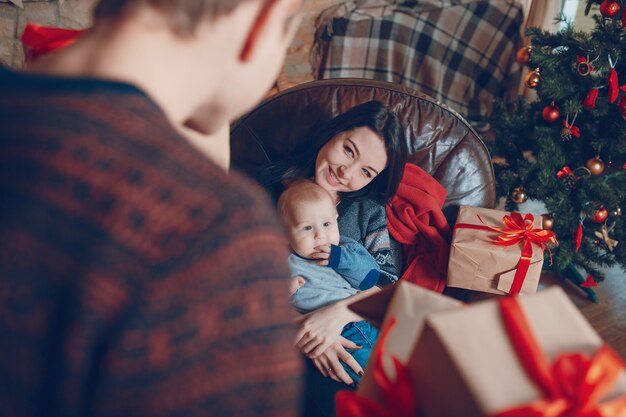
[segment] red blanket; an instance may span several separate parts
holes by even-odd
[[[393,198],[387,205],[388,226],[390,234],[402,245],[405,271],[400,278],[440,293],[445,289],[450,242],[450,228],[441,209],[445,200],[447,192],[434,178],[416,165],[407,163],[397,194]]]

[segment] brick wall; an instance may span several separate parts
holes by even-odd
[[[50,26],[68,28],[83,28],[91,25],[91,10],[97,0],[0,0],[0,62],[14,68],[20,68],[23,62],[23,51],[19,38],[27,22]]]
[[[315,20],[320,12],[326,8],[339,3],[343,0],[305,0],[304,4],[303,17],[302,23],[288,52],[285,63],[283,76],[279,80],[279,86],[281,90],[288,86],[302,83],[313,79],[309,62],[309,53],[314,37],[314,26]]]
[[[20,68],[23,61],[23,51],[19,38],[27,22],[51,26],[77,29],[87,27],[91,24],[91,10],[98,0],[0,0],[0,63],[15,68]],[[320,11],[329,6],[340,2],[340,0],[305,0],[303,21],[289,50],[285,63],[284,70],[279,80],[279,85],[281,89],[313,79],[309,62],[309,53],[313,40],[315,19]]]

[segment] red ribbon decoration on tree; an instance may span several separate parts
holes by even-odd
[[[609,99],[610,103],[614,103],[618,96],[619,90],[618,77],[617,73],[615,69],[615,65],[609,55],[609,61],[611,68],[609,72],[608,85],[608,89]]]
[[[484,226],[463,223],[455,225],[455,228],[465,228],[479,230],[488,230],[502,233],[493,239],[494,244],[501,246],[512,246],[522,242],[521,255],[517,265],[512,285],[508,294],[513,295],[519,294],[528,270],[532,256],[532,244],[538,245],[542,250],[547,249],[551,257],[551,253],[547,243],[556,243],[556,236],[554,232],[542,229],[533,229],[534,217],[530,212],[523,216],[517,212],[513,212],[503,217],[504,228],[490,226],[485,224],[480,216],[476,216]]]
[[[82,30],[65,29],[61,28],[46,27],[31,23],[27,24],[21,37],[21,41],[27,48],[27,60],[31,60],[55,50],[69,45],[75,42],[78,37],[87,31],[86,29]]]
[[[596,102],[596,100],[599,94],[599,89],[596,87],[591,88],[582,103],[582,106],[586,108],[591,109],[595,108]]]
[[[582,242],[583,230],[582,220],[577,226],[574,236],[575,248],[575,252],[578,252]]]
[[[568,185],[573,189],[577,188],[576,187],[576,181],[579,179],[568,166],[564,166],[563,168],[556,173],[556,177],[560,179],[565,181],[567,185]]]
[[[418,409],[410,373],[397,357],[391,356],[397,378],[393,382],[386,374],[383,364],[383,357],[386,353],[384,346],[391,330],[397,321],[392,317],[382,331],[376,345],[374,369],[374,378],[379,387],[385,402],[385,407],[368,398],[353,391],[339,391],[335,398],[335,409],[337,417],[415,417]]]
[[[572,134],[573,135],[577,138],[581,137],[580,136],[580,131],[579,127],[573,125],[573,124],[574,123],[570,124],[565,120],[562,121],[562,122],[565,128],[569,129]]]
[[[591,65],[591,64],[586,58],[581,56],[577,56],[576,58],[578,62],[583,64],[587,64],[589,68],[589,73],[592,72],[596,68]],[[586,73],[585,75],[587,75]]]
[[[568,166],[564,166],[562,169],[557,172],[556,176],[560,179],[567,175],[574,175],[572,170]]]
[[[498,299],[504,326],[509,338],[526,373],[542,392],[545,398],[529,404],[501,411],[491,417],[606,417],[623,416],[626,411],[626,396],[598,405],[599,400],[609,392],[624,368],[624,362],[606,345],[601,346],[593,357],[578,353],[562,354],[558,356],[552,365],[540,347],[517,299],[510,297]]]

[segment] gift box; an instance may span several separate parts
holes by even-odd
[[[544,258],[544,250],[549,242],[556,243],[554,232],[541,229],[541,217],[536,218],[531,214],[524,215],[489,209],[466,206],[460,206],[456,224],[454,228],[448,267],[447,286],[456,287],[497,294],[531,294],[536,292]]]
[[[382,329],[381,335],[373,351],[357,391],[358,395],[370,399],[375,403],[386,406],[389,401],[375,375],[377,371],[381,371],[390,378],[393,383],[397,383],[398,377],[398,366],[407,364],[412,353],[426,318],[428,314],[457,308],[463,305],[461,302],[405,281],[400,281],[395,285],[387,288],[371,296],[351,304],[349,308],[377,327]],[[408,389],[408,395],[415,398],[413,387],[403,387]],[[394,397],[399,394],[398,389],[392,388]],[[392,402],[397,405],[396,398],[392,398]],[[399,382],[400,385],[408,382]]]
[[[605,345],[560,287],[552,287],[534,295],[523,297],[503,297],[497,300],[482,301],[465,307],[429,315],[408,364],[416,385],[419,405],[425,417],[486,416],[494,417],[533,416],[626,416],[626,374],[623,361]]]

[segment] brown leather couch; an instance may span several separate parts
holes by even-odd
[[[360,79],[331,79],[311,82],[290,89],[271,97],[232,125],[231,134],[232,167],[250,173],[257,167],[286,154],[316,126],[358,104],[369,100],[378,100],[387,104],[395,110],[406,129],[410,152],[409,161],[421,167],[437,179],[449,191],[443,210],[451,225],[455,222],[458,205],[470,205],[493,208],[495,204],[495,180],[490,156],[483,142],[474,130],[460,115],[429,97],[396,84],[386,82]],[[465,301],[473,299],[472,291],[447,288],[445,294]],[[319,411],[310,403],[303,412],[305,417],[319,416]],[[396,254],[400,254],[398,243],[392,241]],[[394,263],[401,268],[401,259],[396,258]]]
[[[246,172],[288,153],[298,141],[303,140],[314,127],[360,103],[371,100],[384,102],[395,110],[406,129],[410,152],[409,160],[424,169],[440,182],[449,192],[443,209],[452,224],[459,204],[493,208],[495,204],[495,180],[490,156],[483,142],[475,131],[460,115],[429,97],[396,84],[386,82],[361,79],[331,79],[310,82],[284,91],[271,97],[233,124],[231,131],[232,167]]]

